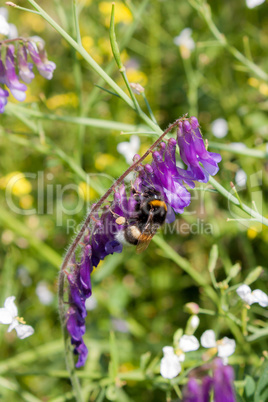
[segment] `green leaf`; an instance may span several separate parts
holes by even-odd
[[[259,380],[258,380],[254,397],[254,402],[264,402],[268,400],[268,361],[265,361],[262,366],[261,369]]]
[[[251,400],[253,399],[253,395],[255,391],[256,385],[254,380],[251,376],[247,375],[245,379],[246,380],[245,389],[245,395],[247,399]]]
[[[141,355],[140,362],[140,367],[142,371],[146,371],[145,370],[149,362],[151,357],[151,353],[149,351]]]
[[[119,366],[118,359],[118,349],[116,344],[115,335],[113,331],[111,331],[110,334],[110,352],[111,360],[109,366],[109,372],[110,376],[114,381],[116,377],[118,372],[118,364]]]
[[[239,394],[236,392],[236,402],[245,402],[244,398]]]

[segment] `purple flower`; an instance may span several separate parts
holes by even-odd
[[[206,183],[210,175],[214,176],[219,170],[218,164],[221,160],[220,154],[209,152],[206,150],[200,130],[198,121],[194,116],[189,119],[185,119],[179,122],[177,134],[177,139],[180,150],[180,154],[183,161],[188,167],[189,170],[192,174],[193,179],[202,182]],[[203,167],[199,165],[201,161]]]
[[[34,42],[29,41],[28,44],[28,50],[34,63],[36,66],[40,74],[45,78],[50,80],[53,76],[53,73],[56,67],[55,63],[47,59],[47,55],[44,46],[45,45],[41,42]]]
[[[233,385],[234,377],[234,373],[232,367],[227,365],[224,365],[221,359],[215,359],[214,364],[213,381],[214,387],[214,396],[215,402],[235,402],[236,398],[235,397]]]
[[[31,82],[34,77],[34,73],[32,72],[33,66],[33,64],[27,62],[27,50],[25,46],[20,46],[17,53],[19,70],[19,75],[22,80],[27,83],[31,83]]]
[[[183,402],[204,402],[202,396],[202,390],[200,385],[195,378],[190,378],[188,382],[187,386],[184,390],[183,395]]]
[[[234,373],[232,367],[224,365],[221,359],[215,359],[212,363],[200,368],[207,371],[207,370],[212,369],[213,376],[211,377],[207,375],[203,378],[202,383],[199,383],[195,378],[191,377],[188,382],[187,386],[184,388],[183,395],[183,402],[210,402],[210,394],[213,389],[214,395],[214,402],[234,402],[236,401],[233,384],[234,378]]]
[[[127,196],[124,182],[114,193],[113,200],[110,205],[105,205],[92,220],[92,224],[83,240],[84,246],[81,261],[75,264],[68,276],[70,287],[70,307],[67,313],[67,329],[70,334],[75,353],[80,355],[76,367],[82,366],[87,356],[87,349],[82,339],[85,332],[85,319],[86,315],[85,300],[91,296],[91,281],[90,277],[93,267],[97,267],[108,255],[115,253],[121,253],[125,239],[123,230],[131,225],[136,225],[137,231],[142,231],[144,226],[142,219],[150,212],[141,210],[141,206],[147,205],[145,201],[152,195],[157,194],[167,205],[166,221],[171,223],[174,218],[174,212],[181,214],[191,201],[191,195],[184,185],[194,189],[195,181],[207,181],[209,174],[214,174],[219,170],[216,161],[220,161],[220,156],[206,151],[197,120],[193,117],[189,119],[184,119],[178,123],[178,142],[180,146],[181,157],[187,166],[187,170],[180,168],[176,161],[176,149],[177,143],[175,139],[170,139],[166,142],[162,142],[152,154],[152,163],[143,165],[141,163],[135,167],[136,177]],[[209,379],[199,384],[193,378],[189,383],[186,402],[208,402],[209,392],[212,383]],[[34,45],[29,43],[28,48],[34,62],[39,63]],[[135,155],[133,160],[138,162],[139,156]],[[134,237],[133,244],[140,239]],[[194,400],[196,394],[199,399]]]
[[[44,48],[44,43],[38,42],[36,45],[35,42],[28,42],[23,38],[24,44],[18,46],[17,54],[15,56],[15,49],[14,45],[8,45],[2,40],[0,48],[7,51],[2,53],[7,55],[4,62],[1,58],[1,52],[0,53],[0,84],[4,84],[18,101],[25,101],[27,86],[20,81],[16,73],[16,68],[18,68],[20,79],[29,84],[34,77],[33,68],[33,64],[28,62],[28,53],[30,53],[41,75],[48,79],[52,79],[53,72],[56,67],[55,63],[48,61],[45,49]],[[0,113],[4,113],[4,106],[6,105],[7,101],[8,92],[0,87]]]
[[[16,74],[15,65],[15,61],[14,57],[15,49],[13,45],[9,45],[7,48],[6,58],[5,63],[5,67],[0,59],[0,82],[6,85],[10,90],[13,96],[19,101],[24,101],[26,97],[25,91],[27,90],[27,86],[21,83],[18,78]]]
[[[0,87],[0,113],[3,113],[4,112],[4,108],[7,103],[7,99],[9,95],[8,91],[5,90]]]

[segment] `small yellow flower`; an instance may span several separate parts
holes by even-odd
[[[97,195],[96,191],[85,182],[80,182],[78,188],[79,194],[85,201],[89,201],[97,197]]]
[[[91,51],[93,46],[94,46],[94,42],[93,38],[87,35],[88,36],[83,36],[82,39],[82,44],[85,49],[89,54],[90,52]]]
[[[253,77],[250,77],[248,80],[249,85],[256,88],[258,87],[260,83],[259,80]]]
[[[48,99],[46,103],[48,108],[52,110],[56,109],[60,107],[67,106],[77,107],[78,103],[78,98],[76,94],[72,92],[69,93],[56,95]]]
[[[32,186],[30,182],[26,179],[23,173],[19,172],[12,172],[7,175],[1,178],[0,179],[0,188],[3,189],[7,188],[15,195],[19,197],[28,194],[32,191]]]
[[[142,72],[132,68],[127,68],[127,70],[126,71],[129,82],[133,82],[141,84],[143,87],[146,86],[148,79],[146,75]]]
[[[95,166],[97,170],[101,171],[105,170],[106,167],[109,166],[113,165],[115,163],[115,159],[112,155],[108,154],[99,154],[96,158],[95,162]]]
[[[254,227],[251,227],[247,230],[247,234],[248,238],[252,240],[253,239],[257,236],[258,232]]]
[[[115,13],[114,17],[115,23],[116,24],[121,22],[127,24],[132,23],[133,19],[132,15],[129,9],[122,3],[115,2]],[[105,1],[99,3],[99,8],[100,12],[104,15],[105,19],[105,24],[108,28],[110,24],[110,18],[111,14],[112,4],[111,2],[105,2]]]
[[[39,33],[44,31],[45,27],[45,23],[43,18],[36,14],[30,13],[23,13],[21,16],[22,23],[29,29],[29,28],[33,30],[34,32]]]
[[[262,95],[267,96],[268,96],[268,85],[265,83],[261,83],[259,87],[259,91]]]
[[[32,207],[34,199],[31,195],[27,194],[29,195],[25,195],[21,197],[19,201],[19,206],[20,204],[21,208],[26,209],[30,209]]]

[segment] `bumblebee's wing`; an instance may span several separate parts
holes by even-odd
[[[150,242],[157,231],[158,227],[158,225],[154,225],[152,221],[153,219],[153,215],[151,214],[150,213],[146,224],[140,236],[139,235],[138,243],[136,249],[136,253],[139,254],[146,250]]]

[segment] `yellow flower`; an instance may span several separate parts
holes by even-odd
[[[100,154],[96,157],[95,162],[95,166],[97,170],[101,171],[105,170],[106,167],[109,166],[113,165],[115,163],[115,159],[112,155],[108,154]]]
[[[131,23],[133,19],[132,15],[129,9],[122,3],[115,2],[115,13],[114,17],[115,23],[116,24],[121,22],[127,24]],[[109,27],[110,23],[110,18],[111,14],[112,4],[111,2],[104,2],[106,1],[99,3],[99,8],[100,12],[104,15],[105,19],[105,24],[108,28]]]
[[[32,207],[34,199],[31,195],[27,194],[29,195],[25,195],[21,197],[19,201],[19,205],[24,209],[28,209]]]
[[[258,87],[260,83],[259,80],[253,77],[250,77],[248,80],[249,85],[256,88]]]
[[[100,38],[98,41],[98,47],[100,50],[102,54],[107,55],[110,57],[112,57],[112,52],[110,42],[107,38]]]
[[[26,26],[27,26],[27,29],[31,29],[35,32],[39,33],[44,31],[45,27],[45,23],[43,18],[36,14],[30,13],[23,13],[21,16],[22,23]]]
[[[127,70],[126,71],[129,82],[132,82],[141,84],[143,87],[146,86],[148,80],[146,75],[142,72],[134,69],[132,68],[127,68]]]
[[[79,194],[85,201],[89,201],[97,197],[97,195],[96,191],[85,182],[80,182],[78,188]]]
[[[93,46],[94,46],[94,42],[93,38],[87,35],[88,36],[83,36],[82,39],[82,44],[85,49],[89,54],[90,52],[91,51]]]
[[[253,226],[251,227],[247,230],[247,234],[248,238],[252,240],[253,239],[258,235],[258,232]]]
[[[268,85],[265,83],[261,83],[259,87],[259,90],[262,95],[267,96],[268,96]]]
[[[72,92],[69,93],[56,95],[48,99],[46,103],[48,108],[52,110],[56,109],[60,107],[67,106],[77,107],[78,103],[78,98],[76,94]]]
[[[24,174],[20,172],[12,172],[7,175],[0,178],[0,188],[3,189],[7,188],[15,195],[19,197],[30,193],[32,189],[32,186],[30,182],[26,179]]]

